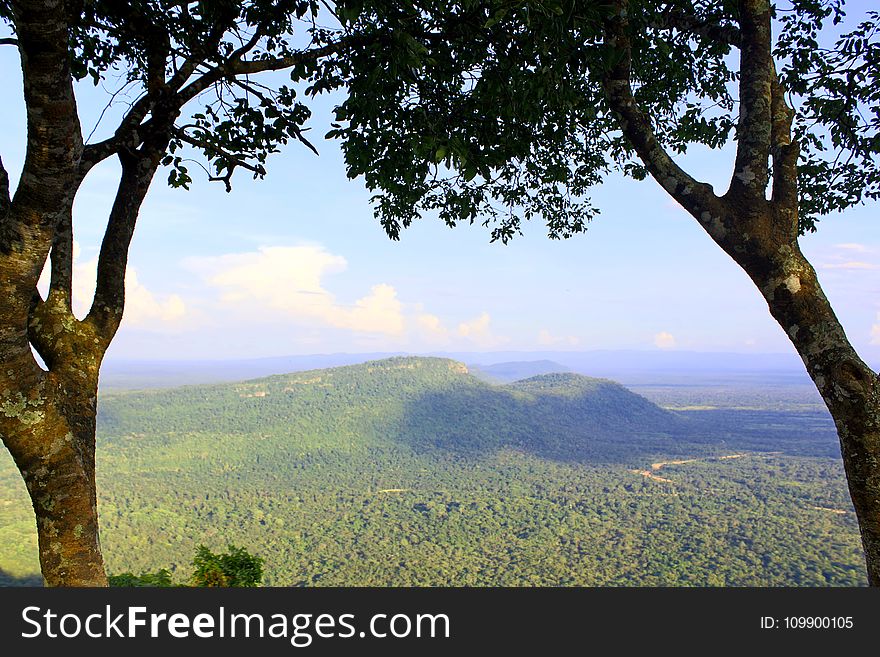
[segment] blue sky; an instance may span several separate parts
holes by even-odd
[[[333,352],[645,349],[704,351],[783,352],[793,351],[749,279],[655,183],[614,179],[595,191],[594,200],[603,211],[586,233],[566,241],[550,241],[537,221],[509,245],[489,244],[488,231],[478,226],[449,229],[437,221],[424,220],[403,233],[400,243],[389,241],[375,220],[362,181],[347,181],[337,144],[316,141],[321,157],[294,143],[269,161],[269,175],[262,182],[238,175],[232,193],[197,177],[192,191],[170,190],[161,171],[143,207],[131,252],[126,319],[107,357],[121,359],[216,359]],[[802,245],[856,348],[870,361],[880,360],[880,231],[875,204],[825,218],[818,233],[802,238]],[[116,182],[117,164],[108,161],[91,173],[75,202],[75,237],[78,247],[76,290],[82,307],[94,280],[94,263]],[[0,50],[0,76],[7,90],[0,108],[0,156],[15,181],[23,158],[25,128],[16,50],[4,46]],[[692,153],[682,162],[695,175],[725,190],[732,161],[730,151]],[[84,84],[78,95],[86,135],[107,101],[103,91]],[[334,99],[325,97],[314,105],[314,135],[323,134]],[[112,115],[96,133],[112,128]]]

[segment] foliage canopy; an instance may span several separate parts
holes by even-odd
[[[415,4],[391,2],[351,3],[347,29],[360,34],[382,36],[352,54],[343,67],[349,94],[336,113],[340,124],[329,135],[343,138],[349,174],[362,176],[375,193],[376,212],[391,237],[427,210],[437,210],[448,224],[479,219],[494,224],[492,238],[505,241],[520,231],[522,220],[537,215],[546,219],[551,238],[567,237],[582,230],[597,210],[588,202],[588,190],[615,170],[641,180],[648,174],[608,103],[602,80],[624,54],[605,36],[605,23],[616,8],[610,3],[558,0],[533,2],[429,0]],[[800,230],[814,230],[819,216],[880,196],[880,47],[876,11],[850,30],[835,33],[845,17],[842,0],[797,0],[775,7],[777,73],[796,112],[794,135],[800,143]],[[735,84],[741,75],[732,52],[741,40],[736,1],[665,2],[629,1],[627,15],[632,57],[631,74],[635,102],[649,116],[659,145],[676,154],[696,145],[717,148],[737,138],[739,104]]]

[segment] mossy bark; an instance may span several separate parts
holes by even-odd
[[[26,159],[14,196],[10,197],[8,175],[0,175],[0,386],[0,436],[20,470],[31,497],[37,521],[41,565],[46,583],[55,586],[107,585],[99,543],[94,468],[95,408],[98,366],[110,339],[74,317],[70,308],[71,243],[69,230],[73,198],[84,176],[82,165],[83,143],[69,65],[67,2],[21,2],[12,5],[21,61],[28,130]],[[52,291],[44,302],[37,292],[37,282],[52,249]],[[37,349],[49,368],[46,372],[34,358],[32,347]]]
[[[723,236],[715,241],[743,268],[761,292],[773,317],[784,330],[803,361],[807,371],[821,395],[836,425],[849,489],[858,520],[865,554],[868,579],[872,586],[880,586],[880,379],[856,353],[820,285],[814,269],[799,249],[796,233],[796,206],[787,206],[777,201],[761,201],[759,211],[729,199],[731,215],[720,219],[720,224],[726,227]]]
[[[97,503],[95,492],[94,446],[94,422],[89,428],[67,418],[62,409],[70,409],[72,398],[78,398],[86,404],[92,405],[87,399],[93,392],[83,395],[84,387],[71,391],[49,374],[28,392],[24,411],[4,417],[4,439],[22,475],[31,498],[36,518],[41,569],[46,584],[50,586],[107,586],[99,539]]]
[[[52,586],[106,586],[107,582],[100,548],[95,480],[95,425],[98,370],[107,342],[99,338],[91,326],[77,320],[66,306],[55,298],[37,302],[23,291],[35,286],[26,249],[0,257],[0,276],[17,290],[0,307],[0,435],[19,469],[29,491],[36,519],[41,567],[46,584]],[[34,344],[50,368],[47,372],[36,361],[30,348]]]
[[[84,147],[70,68],[70,24],[82,6],[65,0],[19,0],[11,5],[21,61],[28,130],[26,159],[14,196],[10,196],[9,178],[0,162],[0,436],[17,464],[29,490],[36,515],[43,574],[47,584],[55,586],[99,586],[107,583],[100,549],[95,481],[95,439],[98,375],[102,359],[119,326],[125,303],[125,275],[128,251],[140,207],[169,142],[172,127],[179,112],[181,100],[164,92],[163,78],[168,44],[159,43],[156,55],[149,60],[150,93],[138,102],[113,138],[89,147]],[[95,297],[88,315],[81,321],[72,314],[72,208],[75,195],[90,168],[111,155],[119,158],[122,172],[99,255]],[[48,260],[51,264],[50,291],[44,300],[37,290],[37,283]],[[32,348],[42,357],[47,369],[36,363]],[[139,125],[147,114],[151,115],[148,128]]]

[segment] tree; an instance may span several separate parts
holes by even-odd
[[[343,138],[349,176],[363,176],[374,195],[376,214],[391,237],[426,212],[436,211],[449,225],[479,220],[492,227],[492,239],[504,242],[517,235],[525,218],[544,217],[552,239],[581,232],[595,212],[585,194],[614,170],[638,179],[653,177],[751,278],[801,357],[836,424],[851,496],[859,522],[870,584],[880,586],[880,381],[852,347],[798,242],[799,235],[816,229],[818,218],[880,196],[880,17],[875,11],[843,33],[843,0],[792,0],[778,7],[767,0],[614,0],[604,3],[585,0],[379,2],[367,8],[352,0],[345,15],[350,30],[384,35],[380,45],[368,45],[344,61],[349,96],[337,109],[337,124],[330,136]],[[716,148],[732,142],[736,145],[729,188],[721,194],[683,169],[673,158],[695,144]]]
[[[194,570],[189,580],[192,586],[201,587],[256,587],[262,585],[263,573],[263,558],[248,553],[247,549],[229,545],[226,553],[218,554],[214,553],[204,545],[198,545],[193,561]],[[139,576],[129,572],[109,576],[109,585],[115,587],[175,587],[170,571],[164,568],[154,572],[143,572]]]
[[[208,177],[231,187],[232,174],[240,168],[262,178],[268,156],[292,139],[314,149],[304,133],[310,112],[297,96],[344,88],[347,95],[330,136],[343,138],[350,176],[362,175],[375,194],[376,212],[391,238],[425,210],[436,210],[448,224],[479,219],[493,224],[492,237],[505,242],[519,232],[521,220],[543,215],[553,238],[581,232],[595,211],[584,195],[611,170],[656,179],[751,276],[802,357],[837,424],[850,487],[864,539],[870,582],[880,585],[880,405],[877,377],[854,352],[797,243],[798,231],[813,229],[818,216],[880,195],[876,15],[823,51],[815,40],[824,22],[841,18],[840,0],[793,0],[773,50],[773,9],[767,0],[714,1],[584,0],[346,0],[331,6],[322,0],[129,0],[0,0],[0,18],[11,30],[0,44],[19,49],[28,126],[26,159],[14,193],[0,161],[0,432],[28,487],[37,519],[41,566],[49,585],[104,585],[95,489],[95,421],[100,363],[123,318],[126,259],[141,204],[159,167],[169,167],[169,184],[187,189],[193,180],[187,167],[192,151],[208,160]],[[119,160],[121,175],[99,255],[96,292],[88,315],[80,321],[71,312],[73,198],[91,169],[110,157]],[[124,88],[136,97],[107,138],[85,144],[76,102],[76,80],[90,79]],[[691,144],[718,146],[736,140],[735,169],[728,192],[720,195],[682,170],[670,157]],[[51,270],[49,294],[43,299],[36,284],[48,260]],[[291,85],[257,74],[287,70]]]
[[[161,569],[153,573],[149,572],[144,572],[138,575],[128,572],[117,575],[110,575],[108,578],[109,585],[115,587],[160,587],[164,588],[174,586],[171,577],[170,571],[166,569]]]
[[[226,553],[218,554],[213,553],[205,545],[199,545],[193,563],[195,569],[192,577],[193,585],[203,587],[256,587],[262,583],[263,575],[263,559],[250,554],[245,549],[230,545]]]
[[[314,149],[303,133],[310,109],[298,99],[297,90],[315,94],[331,86],[333,60],[360,41],[319,26],[317,0],[273,0],[191,2],[175,0],[133,0],[129,2],[90,0],[0,0],[0,19],[11,31],[0,43],[19,49],[28,127],[25,163],[12,197],[6,169],[0,166],[0,433],[27,485],[36,515],[41,569],[48,585],[107,585],[100,548],[95,483],[95,425],[99,369],[104,355],[122,320],[127,255],[141,204],[159,167],[170,167],[169,184],[187,189],[192,180],[187,168],[188,152],[200,153],[207,160],[210,179],[224,182],[228,192],[233,172],[240,168],[262,178],[267,157],[292,139]],[[117,158],[122,171],[99,254],[96,292],[87,316],[79,321],[71,310],[73,201],[88,172],[107,158]],[[118,86],[135,98],[107,138],[85,145],[75,96],[76,82],[85,78]],[[39,294],[36,285],[48,258],[52,278],[46,299]],[[291,84],[281,84],[258,73],[288,70]],[[40,354],[46,369],[34,358],[32,347]]]

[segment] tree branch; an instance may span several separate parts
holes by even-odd
[[[0,38],[0,45],[9,45],[16,46],[16,48],[19,44],[19,41],[17,39],[13,38]]]
[[[773,178],[772,185],[772,199],[775,205],[791,215],[789,219],[793,231],[798,231],[798,204],[797,163],[800,151],[799,144],[791,140],[791,128],[795,113],[785,102],[785,91],[780,82],[774,68],[771,87],[772,100],[771,105],[771,151]]]
[[[125,277],[129,249],[140,208],[167,145],[167,140],[156,139],[135,153],[120,153],[119,158],[122,165],[122,173],[99,254],[95,296],[90,310],[84,322],[92,327],[106,345],[111,341],[122,319],[125,300]]]
[[[771,8],[768,0],[739,0],[740,25],[742,34],[740,53],[740,109],[737,133],[737,150],[734,171],[729,191],[736,196],[756,202],[765,198],[768,181],[768,163],[771,139],[771,118],[773,63],[771,52]]]
[[[190,54],[168,82],[168,88],[175,90],[179,90],[204,60],[206,55],[216,51],[227,28],[225,24],[218,24],[214,25],[210,33]],[[247,49],[253,48],[259,40],[262,34],[259,27],[250,41]]]
[[[254,165],[246,161],[246,156],[230,152],[224,149],[216,143],[206,139],[198,139],[186,133],[184,129],[176,128],[172,130],[172,134],[180,140],[206,152],[219,155],[230,163],[225,174],[221,176],[211,176],[209,171],[209,181],[224,181],[227,193],[232,191],[231,180],[235,168],[240,167],[248,170],[260,176],[265,175],[265,169],[259,165]]]
[[[119,125],[113,136],[101,142],[85,146],[81,160],[82,176],[98,163],[123,150],[133,151],[146,141],[146,135],[139,134],[143,119],[149,114],[168,96],[169,86],[165,79],[166,66],[171,50],[170,36],[165,30],[155,26],[149,17],[140,12],[134,4],[127,3],[118,5],[125,19],[125,23],[140,33],[149,35],[145,42],[147,70],[146,77],[146,93],[134,103]]]
[[[268,103],[272,102],[269,97],[262,93],[251,85],[237,78],[232,78],[231,83],[253,95],[263,102]],[[303,135],[303,131],[298,127],[290,125],[290,129],[294,132],[295,138],[312,151],[316,155],[321,156],[316,147]]]
[[[225,62],[211,69],[179,90],[172,86],[167,102],[173,110],[178,110],[191,100],[214,84],[224,79],[230,80],[237,76],[285,69],[299,64],[313,62],[323,57],[367,43],[369,39],[360,36],[343,38],[334,43],[300,52],[284,57],[245,61],[237,59],[256,43],[253,38],[243,46],[232,53]],[[103,141],[85,147],[82,160],[83,173],[105,159],[124,150],[135,150],[149,137],[151,121],[142,123],[158,101],[154,94],[147,93],[134,104],[123,120],[113,136]],[[189,76],[177,75],[173,80],[182,85]],[[306,140],[300,138],[306,145],[315,150]]]
[[[68,44],[68,25],[64,13],[44,3],[14,3],[14,18],[21,57],[25,103],[27,108],[27,151],[15,199],[20,200],[21,211],[15,214],[24,226],[41,227],[39,238],[47,242],[39,248],[48,252],[50,235],[54,230],[59,210],[68,203],[74,191],[82,148],[82,137],[70,71]]]
[[[0,158],[0,221],[5,216],[8,211],[11,204],[9,181],[8,174],[2,162],[2,158]]]
[[[50,289],[47,297],[51,304],[59,303],[69,312],[72,306],[73,248],[72,215],[72,207],[60,219],[54,235],[52,246],[50,253],[51,267]]]
[[[606,24],[605,46],[609,51],[611,61],[615,61],[604,74],[603,85],[606,97],[612,110],[617,117],[623,133],[651,174],[672,197],[704,226],[711,233],[719,229],[722,202],[714,193],[710,185],[697,181],[675,163],[656,137],[649,118],[637,104],[633,94],[631,80],[631,45],[628,35],[627,14],[628,0],[618,0],[616,13]]]
[[[715,21],[700,19],[679,9],[670,9],[664,13],[659,20],[650,25],[656,29],[672,29],[702,37],[708,40],[721,42],[734,47],[739,47],[741,43],[741,32],[737,27],[730,25],[723,25]]]
[[[150,112],[154,103],[154,98],[149,94],[145,94],[134,103],[122,120],[114,135],[102,141],[84,146],[83,156],[81,160],[81,169],[83,174],[102,161],[123,150],[133,151],[141,145],[142,138],[139,133],[143,120]]]
[[[262,72],[282,70],[304,63],[311,63],[323,57],[338,53],[346,49],[365,44],[370,40],[366,37],[360,36],[354,36],[343,38],[333,43],[320,47],[298,52],[285,57],[268,58],[256,60],[244,60],[238,59],[236,53],[240,53],[243,49],[238,49],[227,61],[210,70],[178,92],[177,96],[180,106],[187,102],[218,81],[232,78],[239,75],[248,75]]]

